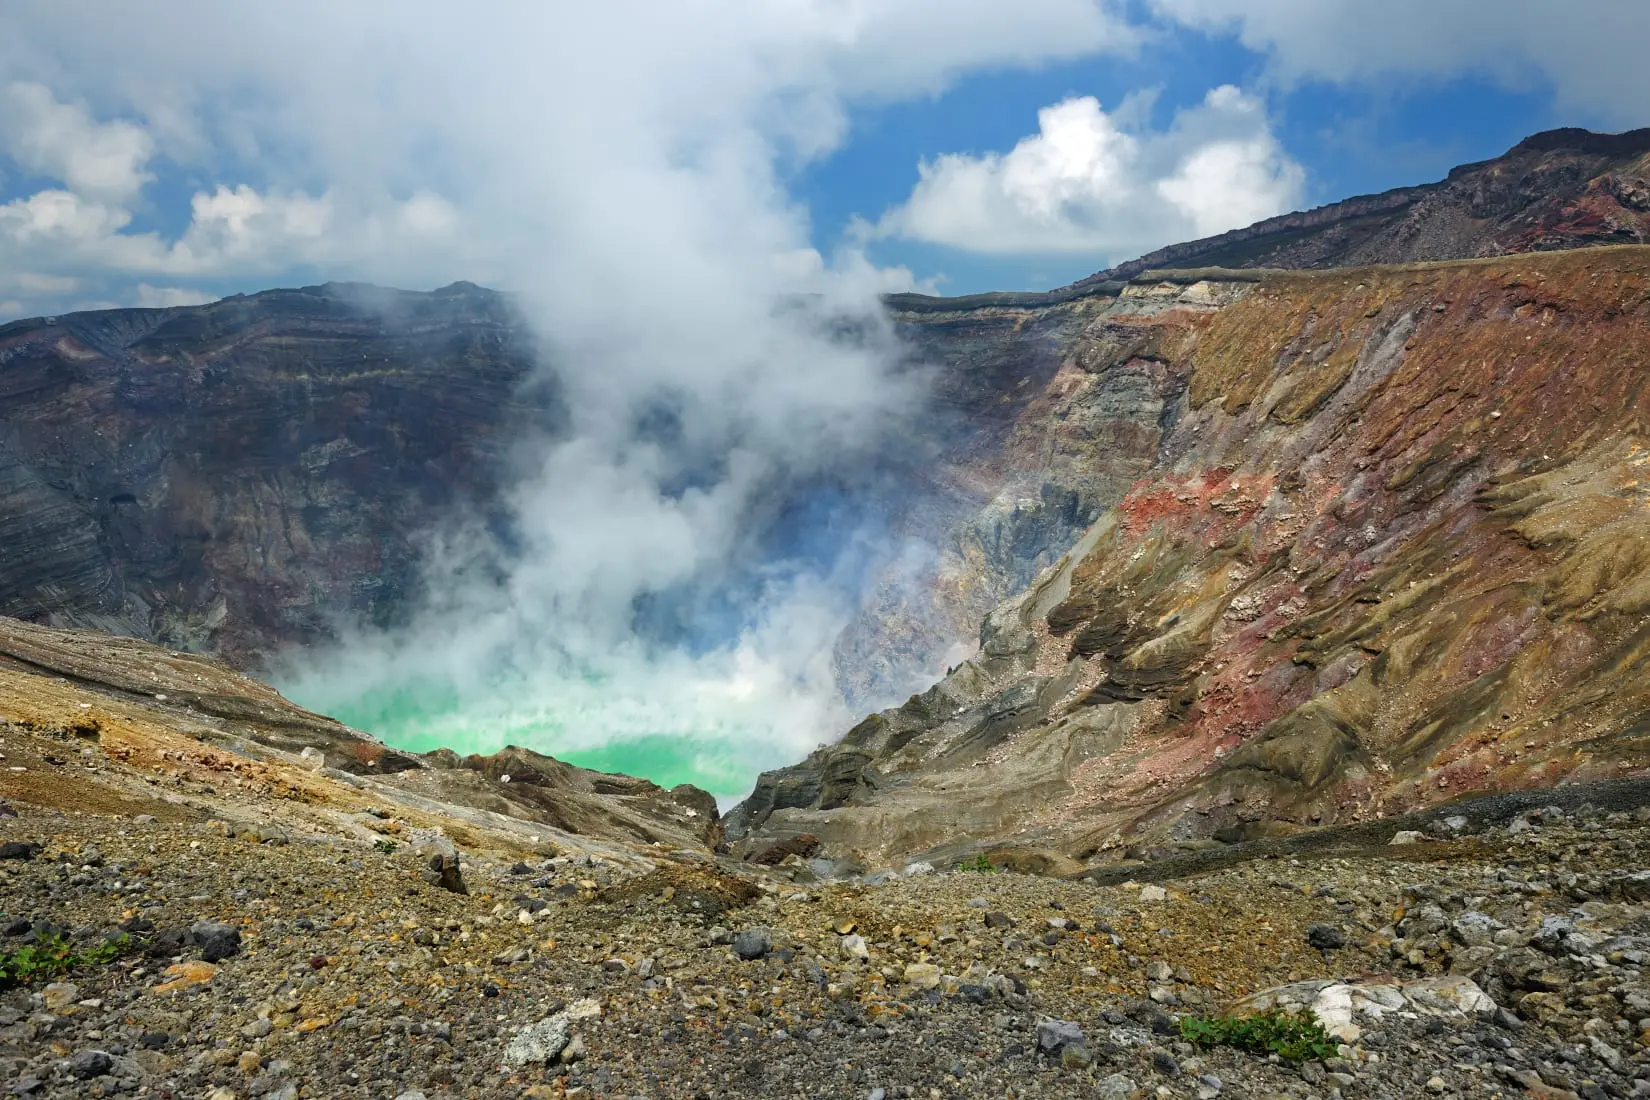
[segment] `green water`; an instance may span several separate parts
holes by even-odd
[[[356,694],[335,681],[311,678],[282,686],[293,700],[381,738],[396,748],[419,753],[445,747],[461,755],[491,753],[515,744],[579,766],[647,778],[665,787],[691,782],[725,801],[747,793],[760,770],[788,762],[794,752],[774,743],[772,732],[737,710],[625,696],[596,676],[543,684],[504,681],[465,691],[437,677],[401,685],[363,684]]]

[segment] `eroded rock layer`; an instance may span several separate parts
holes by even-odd
[[[932,689],[870,719],[799,766],[766,776],[731,824],[764,837],[812,833],[830,850],[889,860],[957,839],[1045,849],[1086,862],[1397,812],[1472,792],[1638,773],[1650,765],[1644,717],[1650,697],[1650,571],[1645,369],[1650,362],[1650,248],[1623,247],[1477,261],[1231,278],[1214,272],[1137,279],[1118,300],[1138,307],[1096,317],[1044,393],[1049,402],[1105,389],[1113,371],[1147,375],[1169,400],[1151,422],[1156,454],[1064,558],[985,620],[980,651]],[[1119,363],[1120,331],[1139,349]],[[1050,448],[1079,444],[1054,429]]]
[[[0,780],[0,797],[94,813],[148,814],[170,820],[197,821],[212,815],[251,822],[280,817],[287,826],[339,828],[368,840],[379,830],[367,810],[404,819],[407,830],[442,830],[474,848],[508,851],[543,847],[627,859],[653,845],[706,852],[722,840],[717,805],[708,793],[684,784],[668,791],[643,779],[589,771],[513,746],[493,755],[461,757],[445,749],[424,756],[403,753],[333,720],[296,707],[268,686],[207,659],[89,630],[59,630],[0,617],[0,727],[13,726],[58,749],[22,757],[13,744]]]
[[[428,295],[335,285],[236,297],[201,307],[99,311],[15,322],[0,330],[0,614],[98,628],[219,654],[245,667],[280,645],[324,638],[339,617],[392,620],[415,588],[420,542],[461,504],[485,515],[493,505],[508,450],[527,421],[554,420],[556,400],[544,387],[524,388],[534,357],[504,298],[465,283]]]

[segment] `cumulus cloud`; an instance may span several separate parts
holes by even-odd
[[[117,202],[131,198],[152,178],[146,170],[155,143],[143,128],[125,120],[96,122],[83,106],[59,102],[45,85],[29,82],[15,82],[0,90],[0,139],[17,162],[28,171],[63,181],[76,194]]]
[[[1007,253],[1084,252],[1121,259],[1173,241],[1210,235],[1291,209],[1300,201],[1304,174],[1273,136],[1262,101],[1226,84],[1210,91],[1199,105],[1178,112],[1168,130],[1154,133],[1129,122],[1145,113],[1134,103],[1108,115],[1094,97],[1075,97],[1038,111],[1039,132],[1023,139],[1007,154],[947,154],[919,165],[919,182],[905,203],[885,214],[870,232],[982,252]]]
[[[1157,14],[1206,33],[1236,34],[1245,45],[1269,57],[1273,76],[1288,84],[1311,79],[1339,84],[1386,85],[1413,79],[1448,79],[1472,73],[1518,90],[1552,90],[1556,109],[1584,125],[1626,127],[1650,125],[1650,68],[1643,65],[1643,44],[1650,40],[1650,5],[1633,0],[1574,0],[1560,5],[1547,0],[1389,0],[1377,9],[1353,0],[1151,0]]]
[[[163,162],[201,180],[178,232],[151,230],[132,193],[67,180],[0,206],[0,250],[21,269],[89,278],[117,271],[159,290],[210,276],[301,270],[415,286],[466,278],[511,291],[536,330],[566,416],[525,441],[503,515],[431,531],[426,596],[398,631],[353,630],[340,647],[287,668],[284,681],[305,701],[410,740],[484,750],[510,740],[552,752],[659,736],[694,760],[687,772],[731,795],[762,765],[780,762],[844,727],[830,672],[831,644],[856,595],[865,546],[876,547],[865,503],[912,408],[918,377],[904,367],[875,295],[911,275],[879,270],[853,251],[825,258],[812,249],[807,213],[785,190],[793,168],[842,142],[851,105],[935,93],[964,72],[1134,48],[1136,37],[1103,0],[1031,0],[1011,7],[986,0],[618,0],[590,5],[297,2],[270,9],[181,0],[160,9],[22,0],[0,13],[0,71],[50,88],[55,105],[85,104],[91,119],[132,121],[152,140],[132,171],[156,173]]]

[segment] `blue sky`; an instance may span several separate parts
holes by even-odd
[[[1650,80],[1632,45],[1650,39],[1650,4],[1629,0],[1429,0],[1391,0],[1378,20],[1352,0],[954,0],[812,0],[673,5],[627,0],[606,16],[563,5],[484,4],[458,22],[438,5],[361,3],[345,19],[323,3],[296,2],[281,18],[184,0],[119,14],[75,0],[20,0],[0,16],[0,318],[98,305],[169,304],[338,277],[425,287],[463,278],[517,288],[540,277],[531,259],[576,240],[584,266],[648,262],[649,241],[632,239],[619,203],[657,191],[672,236],[711,236],[741,221],[741,202],[758,228],[738,247],[766,253],[786,279],[855,271],[864,282],[953,293],[1061,285],[1152,248],[1348,196],[1438,178],[1456,163],[1498,155],[1528,133],[1565,124],[1616,130],[1650,123]]]
[[[813,213],[817,247],[827,251],[838,245],[853,215],[874,217],[907,196],[916,180],[918,162],[942,152],[984,153],[1007,150],[1034,128],[1038,108],[1077,96],[1096,96],[1105,107],[1141,88],[1160,89],[1151,117],[1160,128],[1177,109],[1195,104],[1212,84],[1258,84],[1265,59],[1230,36],[1180,30],[1154,50],[1135,59],[1083,60],[1034,70],[973,75],[938,97],[856,110],[849,142],[833,155],[796,173],[794,188]],[[1498,156],[1530,133],[1565,125],[1615,128],[1619,121],[1590,112],[1557,110],[1550,88],[1511,89],[1479,76],[1462,74],[1414,86],[1344,87],[1319,81],[1267,92],[1273,126],[1283,147],[1305,169],[1304,207],[1442,178],[1455,165]],[[961,294],[993,289],[1044,289],[1070,283],[1129,255],[1082,254],[976,255],[964,249],[888,239],[870,244],[869,253],[880,262],[904,265],[925,278],[940,276],[940,293]],[[1650,125],[1650,105],[1646,105],[1643,124]]]

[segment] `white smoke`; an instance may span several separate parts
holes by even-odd
[[[289,683],[305,703],[398,724],[403,739],[484,749],[515,741],[562,753],[645,736],[662,739],[723,794],[841,727],[828,652],[854,596],[839,550],[875,534],[831,527],[829,552],[770,553],[761,541],[809,486],[861,478],[912,403],[915,377],[901,371],[874,297],[903,276],[812,250],[807,213],[788,196],[786,179],[843,140],[850,104],[935,93],[962,72],[1129,48],[1135,39],[1101,0],[670,0],[458,5],[437,2],[112,5],[43,0],[10,4],[0,16],[0,70],[28,115],[22,136],[40,168],[63,165],[52,185],[0,207],[0,244],[11,268],[103,287],[113,271],[180,294],[177,283],[298,272],[427,288],[463,278],[511,291],[538,332],[571,418],[568,430],[537,445],[510,497],[509,539],[461,525],[432,559],[427,606],[395,633],[352,632],[337,649],[305,659]],[[190,189],[187,223],[170,231],[154,207],[165,187]],[[71,158],[55,125],[97,138],[96,158]]]

